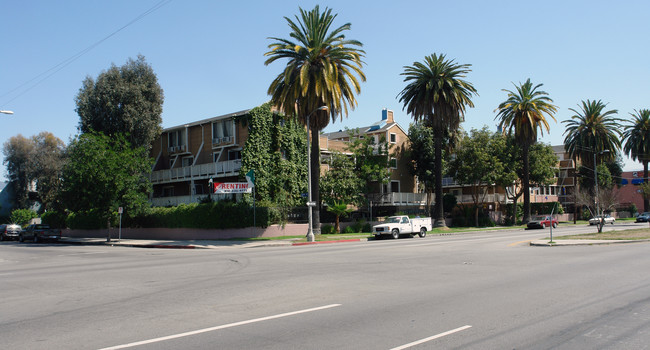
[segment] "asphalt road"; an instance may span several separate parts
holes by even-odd
[[[0,243],[0,348],[11,349],[467,349],[650,349],[650,242],[598,246],[530,247],[525,242],[549,236],[547,231],[517,230],[420,238],[276,248],[193,250],[146,249],[98,246],[73,246],[6,242]],[[646,226],[642,224],[617,225],[605,229]],[[571,232],[562,226],[553,232],[558,235]]]

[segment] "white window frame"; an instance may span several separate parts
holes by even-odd
[[[389,133],[389,139],[391,144],[396,144],[397,142],[397,134],[395,133]]]

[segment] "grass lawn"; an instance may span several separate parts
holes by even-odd
[[[554,237],[555,240],[570,239],[600,240],[637,240],[650,239],[650,228],[644,228],[642,229],[635,229],[619,231],[611,231],[599,233],[594,233],[575,235]]]

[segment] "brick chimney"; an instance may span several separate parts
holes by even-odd
[[[382,111],[382,120],[385,120],[388,124],[393,123],[394,123],[393,111],[385,108]]]

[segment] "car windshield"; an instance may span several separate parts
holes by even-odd
[[[49,225],[35,225],[35,228],[38,229],[49,229]]]
[[[388,223],[400,223],[401,219],[401,217],[390,217],[385,221]]]
[[[544,216],[536,216],[532,218],[534,219],[532,220],[539,221],[543,221],[547,218]]]

